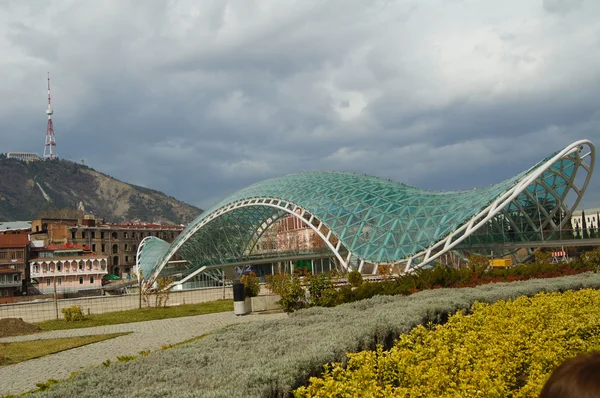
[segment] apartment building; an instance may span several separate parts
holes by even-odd
[[[37,293],[43,294],[73,292],[85,290],[98,289],[102,288],[102,277],[108,273],[108,257],[93,253],[87,246],[69,243],[54,245],[44,246],[43,241],[31,241],[31,258],[29,262],[31,282]]]
[[[11,301],[8,297],[18,296],[27,291],[27,281],[29,277],[27,262],[29,251],[29,225],[24,222],[16,222],[12,223],[0,223],[0,296],[4,297],[3,302]]]

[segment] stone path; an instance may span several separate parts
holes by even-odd
[[[8,366],[0,367],[0,396],[7,394],[19,394],[36,388],[36,383],[44,382],[50,379],[65,379],[74,371],[92,366],[96,366],[107,360],[116,361],[116,356],[131,355],[138,355],[140,351],[160,349],[164,345],[175,344],[200,335],[212,332],[223,327],[237,323],[286,318],[286,314],[281,313],[258,315],[237,316],[230,312],[142,322],[87,328],[43,332],[31,335],[0,338],[0,342],[26,341],[125,332],[134,332],[128,335],[115,338]]]

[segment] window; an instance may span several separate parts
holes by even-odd
[[[57,284],[60,285],[62,284],[62,278],[58,278],[57,280]]]
[[[60,272],[62,271],[62,265],[58,264],[60,265],[57,265],[57,271]]]
[[[79,279],[79,284],[83,284],[84,283],[84,279],[85,278],[81,277]]]
[[[128,239],[129,238],[129,234],[126,230],[124,233],[124,239]]]
[[[87,237],[86,231],[82,231],[81,233],[81,237],[82,239],[86,239]]]
[[[96,244],[92,244],[92,252],[96,252]]]
[[[39,226],[36,225],[36,232],[39,232]]]
[[[105,235],[103,231],[101,231],[100,236],[101,239],[104,239],[105,237]]]
[[[114,256],[113,259],[113,265],[118,265],[119,263],[119,258],[118,256]]]
[[[76,239],[76,233],[77,232],[73,231],[71,232],[71,236],[73,240]]]
[[[50,278],[46,278],[46,286],[50,286],[51,283]]]
[[[13,282],[20,282],[21,280],[21,274],[15,274],[13,277]]]
[[[117,239],[118,237],[118,236],[117,232],[112,232],[111,236],[113,240],[114,239]]]
[[[112,252],[113,254],[117,254],[118,252],[118,245],[116,244],[115,243],[112,247]]]
[[[33,271],[34,273],[38,273],[39,271],[39,267],[38,265],[34,265],[33,267]]]
[[[94,277],[92,276],[90,276],[90,277],[89,281],[90,279],[90,284],[93,284],[94,282]]]
[[[101,252],[104,253],[106,252],[106,246],[107,245],[103,244],[101,246]]]
[[[6,298],[9,294],[9,289],[4,289],[3,292],[3,294]]]
[[[78,264],[78,268],[79,270],[83,270],[83,263],[81,260]]]
[[[20,259],[24,258],[23,257],[23,253],[24,255],[23,251],[19,251],[15,254],[17,254],[17,258]]]
[[[129,256],[125,256],[125,263],[128,263],[129,261]]]
[[[92,231],[91,234],[91,238],[94,239],[95,239],[96,236],[95,231]]]
[[[0,252],[0,259],[6,259],[8,258],[8,254],[5,250],[4,252]]]
[[[131,251],[131,246],[129,244],[125,244],[125,251]]]
[[[135,253],[137,250],[137,245],[135,244],[131,246],[133,247],[132,248]]]

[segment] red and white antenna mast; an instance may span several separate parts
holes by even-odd
[[[50,83],[50,77],[48,71],[48,107],[46,111],[47,117],[48,115],[47,129],[45,141],[44,153],[43,158],[46,159],[52,159],[56,156],[54,148],[56,146],[53,126],[52,117],[54,112],[51,106]]]

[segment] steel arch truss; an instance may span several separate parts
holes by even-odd
[[[517,239],[521,241],[542,241],[549,238],[570,221],[570,216],[580,202],[592,176],[595,162],[595,148],[588,140],[581,140],[570,145],[550,158],[533,167],[534,171],[528,174],[474,217],[443,240],[401,262],[406,264],[405,270],[410,271],[429,263],[456,247],[468,238],[477,241],[478,235],[487,239],[489,243],[499,242],[495,237],[505,240]],[[500,232],[487,235],[481,228],[487,225]],[[566,200],[571,191],[576,195],[573,203],[569,205]],[[576,185],[577,173],[583,173],[581,188]],[[511,229],[503,228],[504,223]],[[559,222],[554,221],[559,214]]]
[[[305,225],[310,228],[320,237],[342,266],[347,269],[348,257],[342,256],[347,251],[342,247],[341,242],[323,223],[305,209],[291,202],[275,198],[264,197],[238,201],[230,204],[211,214],[193,227],[183,233],[183,238],[174,243],[164,258],[169,258],[177,252],[198,268],[208,270],[225,266],[230,262],[237,262],[249,257],[260,238],[267,229],[284,215],[289,214],[299,219]],[[154,281],[163,268],[165,264],[155,270],[154,275],[148,279]]]
[[[334,172],[314,172],[294,174],[259,182],[234,193],[194,220],[170,245],[155,238],[141,246],[139,258],[141,269],[154,280],[176,253],[189,262],[188,275],[204,267],[208,269],[248,260],[260,236],[275,222],[286,214],[298,218],[321,238],[343,268],[366,270],[365,264],[374,265],[368,269],[375,273],[379,264],[395,264],[400,271],[408,272],[435,261],[443,254],[470,244],[498,240],[514,239],[522,241],[547,239],[568,220],[588,186],[594,166],[595,152],[592,142],[581,140],[570,145],[514,177],[486,188],[467,191],[444,192],[428,191],[390,180],[358,174]]]

